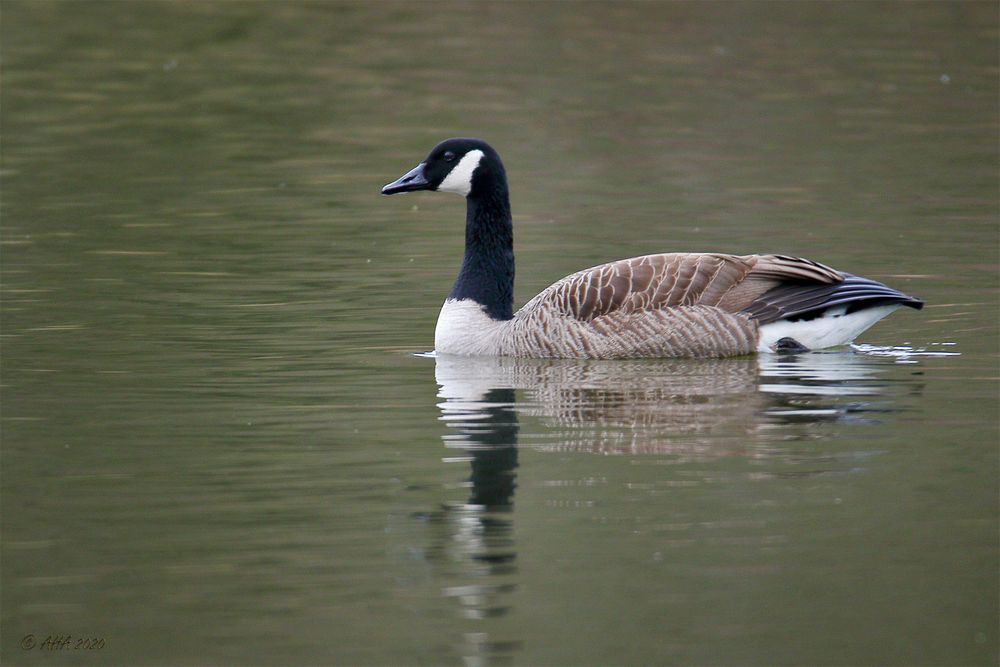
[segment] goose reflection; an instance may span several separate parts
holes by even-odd
[[[469,583],[445,587],[443,595],[457,599],[463,618],[482,619],[506,615],[510,609],[507,595],[515,590],[516,554],[513,541],[511,520],[518,462],[517,440],[519,427],[515,404],[515,390],[511,387],[484,387],[474,396],[438,394],[446,399],[441,405],[444,420],[451,432],[443,437],[447,448],[460,451],[444,460],[453,463],[469,463],[471,470],[467,483],[469,493],[467,501],[446,504],[444,515],[451,534],[445,551],[460,563],[461,575]],[[466,632],[465,636],[464,659],[467,664],[482,664],[503,661],[521,644],[515,641],[497,641],[484,632]]]
[[[463,503],[452,503],[448,507],[460,528],[454,539],[461,544],[460,551],[482,565],[483,574],[497,574],[511,568],[514,558],[510,537],[510,519],[506,516],[511,512],[516,484],[518,422],[514,406],[515,391],[509,387],[488,390],[474,407],[451,407],[447,414],[448,427],[458,430],[456,435],[445,438],[446,447],[464,450],[464,455],[447,458],[452,462],[468,462],[472,469],[467,484],[470,490],[468,500]],[[502,609],[478,610],[467,615],[496,615],[503,613]]]
[[[581,361],[437,356],[436,373],[443,419],[456,429],[445,438],[448,445],[474,447],[475,440],[485,438],[484,424],[494,417],[497,392],[519,390],[523,392],[507,422],[529,417],[539,419],[544,427],[530,446],[535,449],[602,453],[669,454],[709,457],[738,454],[761,456],[773,449],[757,446],[760,441],[776,438],[786,441],[822,437],[810,425],[831,422],[863,422],[878,419],[893,408],[887,397],[887,384],[879,379],[886,366],[885,361],[848,352],[793,355],[762,355],[751,358],[719,359],[675,359],[620,361]],[[515,396],[504,393],[506,405],[511,406]],[[491,443],[494,447],[503,434],[493,433]],[[468,427],[479,420],[479,430]],[[517,426],[507,435],[517,436]]]
[[[612,454],[658,454],[702,459],[726,456],[774,457],[783,455],[779,443],[825,437],[817,424],[876,421],[895,409],[889,382],[880,378],[891,362],[848,352],[701,360],[685,359],[598,361],[452,357],[435,356],[440,415],[448,428],[442,440],[451,453],[445,460],[469,467],[467,500],[446,505],[444,516],[448,534],[444,551],[460,564],[461,578],[470,583],[445,588],[445,595],[457,599],[462,617],[482,619],[506,615],[511,609],[510,593],[516,590],[516,546],[512,535],[521,421],[539,420],[526,444],[533,450]],[[498,641],[484,630],[465,633],[465,661],[471,664],[509,661],[520,642]]]

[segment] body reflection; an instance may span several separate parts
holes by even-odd
[[[810,425],[833,421],[863,422],[892,409],[886,383],[880,380],[886,361],[849,352],[794,355],[761,355],[753,358],[596,361],[436,357],[436,375],[443,414],[487,415],[491,393],[500,390],[524,390],[516,408],[519,415],[539,418],[545,426],[543,440],[531,443],[532,448],[603,453],[673,454],[706,457],[740,454],[758,457],[771,449],[757,446],[761,440],[792,440],[818,437]]]

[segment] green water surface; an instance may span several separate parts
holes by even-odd
[[[993,665],[998,661],[998,10],[995,2],[909,3],[5,2],[0,5],[0,184],[2,565],[0,656],[4,665]],[[466,360],[413,356],[432,348],[434,322],[461,259],[463,204],[457,197],[424,193],[388,199],[377,193],[448,136],[483,136],[502,152],[510,175],[518,265],[517,304],[571,271],[613,259],[666,250],[800,254],[924,297],[926,310],[898,312],[861,336],[862,351],[706,361],[587,362]]]

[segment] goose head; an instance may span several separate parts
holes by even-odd
[[[423,190],[455,193],[470,198],[475,198],[499,187],[506,190],[506,176],[501,160],[495,150],[482,140],[471,138],[452,138],[439,143],[422,162],[398,179],[384,186],[381,192],[386,195]]]

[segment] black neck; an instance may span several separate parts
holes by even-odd
[[[506,183],[499,180],[482,195],[472,193],[467,198],[467,215],[464,259],[459,273],[448,299],[471,299],[483,306],[489,316],[498,320],[510,320],[513,316],[513,287],[515,270],[512,238],[513,234],[509,198]]]

